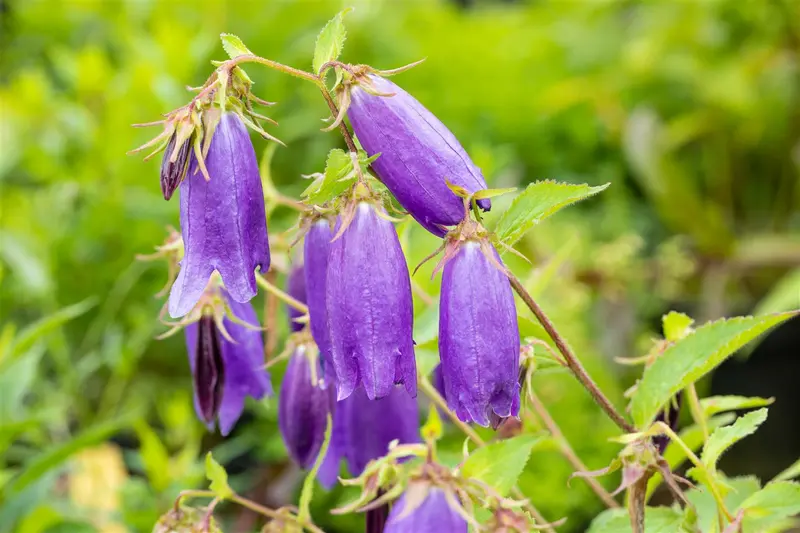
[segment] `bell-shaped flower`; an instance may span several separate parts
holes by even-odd
[[[444,489],[430,485],[425,482],[412,482],[401,497],[394,503],[383,533],[467,533],[468,525],[466,521],[454,508],[458,503],[456,497],[452,495],[450,503]]]
[[[416,99],[391,81],[376,75],[368,75],[361,83],[353,86],[347,114],[354,131],[369,156],[381,153],[372,166],[378,176],[405,209],[424,227],[437,236],[442,236],[447,232],[442,226],[457,225],[465,216],[463,201],[448,187],[447,182],[461,187],[472,193],[488,188],[481,172],[449,129]],[[482,199],[477,202],[483,210],[491,209],[490,199]]]
[[[296,300],[302,303],[306,303],[306,284],[305,280],[304,265],[293,267],[287,278],[287,293]],[[289,319],[290,328],[292,332],[297,332],[303,330],[304,324],[297,320],[304,316],[303,313],[293,306],[287,304],[286,308]]]
[[[280,389],[278,416],[278,424],[289,454],[296,463],[306,469],[310,469],[316,460],[324,440],[328,415],[332,412],[335,402],[334,386],[322,378],[317,349],[312,345],[302,345],[296,348],[289,361]]]
[[[226,304],[234,318],[226,315],[220,319],[224,332],[220,330],[217,320],[213,316],[205,314],[199,320],[186,326],[185,335],[190,365],[194,380],[194,401],[197,414],[201,421],[212,431],[218,421],[220,432],[225,436],[230,432],[243,411],[246,395],[258,400],[273,393],[268,373],[264,367],[262,335],[259,330],[259,321],[250,303],[239,303],[227,297],[227,292],[222,288],[221,293],[227,300]]]
[[[232,300],[241,303],[250,301],[257,291],[254,271],[258,266],[263,272],[268,269],[270,262],[264,200],[256,156],[248,133],[240,118],[232,113],[225,113],[213,133],[205,160],[209,180],[198,168],[197,158],[191,153],[188,171],[180,186],[180,222],[185,251],[179,274],[171,289],[168,306],[170,315],[174,318],[182,317],[191,311],[203,293],[212,273],[218,271]]]
[[[520,343],[515,304],[511,287],[498,253],[488,241],[468,240],[461,243],[444,265],[440,299],[439,344],[442,376],[448,405],[462,421],[472,421],[485,427],[489,425],[492,412],[500,418],[518,415],[520,403],[520,387],[518,381],[520,358]]]
[[[393,224],[384,217],[381,209],[367,202],[356,205],[353,220],[330,245],[326,282],[326,304],[331,345],[331,357],[337,378],[338,399],[347,398],[361,383],[369,399],[381,398],[389,394],[397,383],[402,383],[410,395],[416,396],[416,369],[412,335],[413,319],[412,296],[408,268]],[[337,232],[341,227],[341,220],[337,225]]]
[[[325,370],[330,367],[330,339],[325,298],[328,261],[330,246],[333,237],[328,219],[319,219],[312,224],[305,236],[304,243],[304,273],[306,301],[308,308],[311,334],[319,349]]]

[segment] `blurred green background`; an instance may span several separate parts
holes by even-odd
[[[295,499],[301,474],[287,459],[276,427],[276,400],[253,403],[228,440],[205,432],[193,415],[189,372],[182,336],[154,341],[166,328],[156,320],[162,302],[153,297],[167,279],[164,265],[133,260],[164,240],[166,225],[178,225],[177,201],[163,202],[158,183],[159,157],[148,163],[124,154],[156,133],[130,127],[186,103],[185,85],[200,85],[213,70],[208,60],[225,58],[217,37],[222,31],[238,34],[256,54],[308,69],[318,29],[340,8],[352,5],[343,60],[389,69],[426,57],[424,64],[394,79],[448,124],[495,187],[522,186],[539,178],[612,185],[606,192],[539,225],[519,246],[535,267],[513,258],[510,262],[617,405],[638,371],[613,364],[612,357],[641,355],[659,332],[660,315],[672,308],[687,312],[699,320],[800,307],[800,3],[794,0],[732,1],[474,1],[229,2],[8,0],[0,2],[0,80],[0,530],[24,533],[148,531],[181,489],[203,485],[202,455],[210,448],[230,472],[236,489],[269,506]],[[800,446],[797,424],[800,328],[796,320],[780,329],[749,356],[721,369],[705,389],[778,397],[756,446],[735,449],[722,465],[731,473],[775,474],[797,457]],[[276,151],[269,173],[282,193],[297,196],[308,184],[299,176],[322,170],[327,149],[342,144],[337,134],[319,132],[327,108],[313,85],[250,65],[256,95],[280,103],[268,111],[281,125],[269,130],[289,145]],[[615,431],[585,394],[566,374],[542,372],[536,387],[589,469],[605,466],[617,448],[606,440]],[[572,468],[547,443],[535,449],[520,485],[549,519],[570,517],[562,531],[582,531],[602,505],[580,480],[565,486]],[[328,516],[327,510],[348,496],[339,490],[315,495],[315,519],[328,531],[358,531],[361,518]],[[412,267],[437,246],[435,239],[408,225],[402,232]],[[230,531],[257,531],[255,517],[229,508],[223,512]],[[292,213],[278,208],[271,217],[271,232],[290,227]],[[437,289],[427,266],[414,278],[433,295]],[[453,431],[444,456],[460,451],[461,439]],[[536,418],[524,417],[525,428],[538,429]],[[280,348],[286,328],[272,331]],[[272,373],[276,391],[282,369]],[[259,154],[267,144],[254,138]]]

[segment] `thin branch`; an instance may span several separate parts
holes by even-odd
[[[305,304],[294,298],[268,281],[262,274],[256,274],[256,283],[267,291],[304,314],[308,314],[308,308]]]
[[[532,312],[553,341],[558,349],[564,357],[568,367],[600,406],[617,425],[626,432],[632,433],[637,430],[621,415],[588,374],[579,360],[568,346],[565,340],[557,331],[551,321],[527,291],[519,280],[513,274],[509,273],[509,279],[512,287],[522,299],[525,304]]]
[[[343,120],[339,124],[339,129],[344,139],[350,153],[357,154],[358,151],[352,136]],[[337,117],[339,112],[337,105],[324,85],[321,85],[320,89],[332,114],[333,117]]]

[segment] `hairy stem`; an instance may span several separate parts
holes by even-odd
[[[256,278],[257,284],[270,293],[302,313],[307,314],[308,312],[308,307],[304,304],[268,281],[262,274],[256,274]]]
[[[686,395],[689,400],[690,410],[695,421],[700,427],[702,431],[704,442],[707,442],[709,437],[709,430],[707,422],[702,410],[697,392],[694,384],[692,382],[686,389]]]
[[[324,87],[324,83],[317,75],[276,62],[253,54],[247,54],[245,55],[240,55],[223,63],[222,68],[230,69],[243,63],[256,63],[273,69],[311,82],[320,87]]]
[[[589,471],[586,466],[577,455],[555,421],[537,395],[531,391],[529,398],[534,409],[541,420],[559,446],[562,454],[577,471]],[[584,477],[585,480],[600,499],[610,508],[616,508],[620,506],[614,499],[596,479],[589,477]]]
[[[357,154],[357,148],[351,134],[347,128],[346,124],[343,121],[339,123],[339,129],[342,135],[350,153],[353,154]],[[336,104],[324,84],[320,88],[320,89],[327,104],[334,118],[338,116],[339,110]]]
[[[588,374],[579,360],[568,346],[565,340],[558,332],[548,317],[523,286],[519,279],[509,272],[509,279],[512,287],[531,311],[554,342],[560,353],[564,356],[567,366],[614,423],[626,432],[632,433],[637,430],[621,415]]]
[[[647,484],[652,474],[646,473],[628,489],[628,509],[633,533],[645,533],[645,527],[646,494]]]

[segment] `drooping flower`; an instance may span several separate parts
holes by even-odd
[[[444,489],[430,485],[424,482],[410,484],[406,492],[396,502],[393,506],[383,533],[467,533],[468,525],[465,519],[455,511],[448,501]],[[405,509],[409,504],[414,505],[412,509]],[[453,502],[457,504],[454,495]]]
[[[184,178],[186,174],[190,157],[192,138],[185,139],[179,146],[176,146],[178,136],[176,131],[172,136],[164,152],[160,173],[161,189],[165,200],[169,200]]]
[[[420,443],[419,426],[419,414],[416,399],[409,396],[404,389],[398,386],[393,386],[389,394],[381,399],[370,400],[362,387],[355,390],[348,398],[337,402],[334,426],[334,437],[341,454],[347,462],[350,473],[354,476],[359,476],[370,461],[386,455],[390,443],[397,438],[400,444]]]
[[[295,462],[305,469],[311,468],[316,460],[324,440],[328,414],[332,412],[335,402],[334,386],[322,378],[318,355],[313,346],[299,345],[290,359],[281,385],[279,401],[278,420],[280,430],[288,451]]]
[[[488,241],[467,240],[459,245],[454,255],[445,263],[440,297],[439,345],[445,394],[449,407],[464,421],[472,421],[485,427],[489,425],[491,412],[501,418],[518,415],[520,403],[520,387],[518,381],[520,357],[520,343],[514,298],[511,287],[498,254]]]
[[[340,237],[330,244],[326,282],[326,304],[330,334],[332,362],[337,376],[338,399],[347,398],[361,383],[369,399],[381,398],[389,394],[397,383],[402,383],[410,395],[416,396],[416,371],[412,333],[413,319],[412,298],[408,268],[393,224],[379,215],[378,208],[367,202],[361,202],[356,206],[353,220],[344,230]]]
[[[190,365],[194,379],[194,401],[197,414],[201,421],[211,430],[218,421],[220,431],[223,436],[229,434],[244,409],[245,396],[250,396],[257,400],[273,393],[269,376],[263,365],[263,343],[256,314],[250,303],[239,303],[228,298],[224,288],[221,292],[235,320],[225,316],[221,322],[230,339],[226,338],[211,315],[204,315],[197,321],[186,326],[185,333]]]
[[[232,300],[241,303],[249,301],[257,292],[254,270],[259,266],[263,272],[268,269],[270,262],[263,192],[255,153],[246,128],[237,114],[225,113],[213,133],[205,161],[210,179],[206,180],[198,168],[197,158],[191,154],[188,172],[180,186],[180,220],[185,252],[179,275],[172,287],[169,299],[169,313],[173,318],[182,317],[192,309],[202,294],[213,271],[218,271]]]
[[[300,265],[293,268],[288,275],[287,284],[287,290],[288,294],[297,300],[302,303],[306,303],[306,286],[304,266]],[[303,313],[296,308],[287,304],[287,313],[289,318],[290,328],[292,332],[300,331],[305,327],[303,323],[296,321],[303,316]]]
[[[448,128],[416,99],[394,83],[377,75],[368,75],[363,83],[368,86],[353,85],[347,115],[358,138],[369,156],[381,154],[371,165],[382,181],[407,211],[424,227],[437,236],[443,236],[447,231],[440,226],[457,225],[465,216],[464,201],[451,191],[446,182],[462,187],[471,193],[488,188],[483,175]],[[490,199],[482,199],[477,202],[483,210],[491,209]],[[392,96],[383,96],[371,93],[380,93]]]
[[[323,367],[327,370],[330,360],[330,339],[325,298],[326,288],[326,281],[330,244],[333,237],[328,220],[320,219],[313,223],[305,236],[304,245],[304,274],[306,298],[306,303],[308,307],[311,333],[320,351],[323,362]]]

